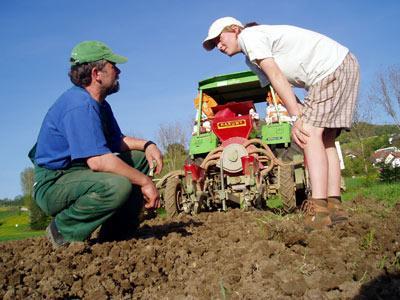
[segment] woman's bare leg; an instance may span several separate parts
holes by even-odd
[[[325,146],[326,154],[328,162],[328,173],[327,192],[327,196],[340,196],[341,194],[340,190],[341,178],[341,174],[339,158],[336,149],[335,145],[335,141],[337,133],[337,129],[325,128],[323,135],[323,142]]]
[[[314,127],[314,126],[303,123],[303,128],[309,133],[309,137],[306,144],[304,148],[304,153],[310,178],[312,190],[312,198],[317,199],[326,199],[328,194],[328,159],[323,140],[323,136],[324,128]]]

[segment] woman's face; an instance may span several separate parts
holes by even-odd
[[[223,53],[229,56],[232,56],[242,51],[240,47],[237,39],[238,33],[235,31],[223,31],[217,38],[216,45],[218,49],[219,50]]]

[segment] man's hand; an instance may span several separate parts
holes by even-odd
[[[135,185],[140,186],[143,196],[146,202],[145,208],[150,209],[154,209],[160,207],[160,198],[159,193],[151,179],[147,176],[136,169],[127,164],[117,156],[111,153],[107,153],[107,154],[91,157],[87,159],[87,163],[90,169],[94,171],[101,172],[107,172],[120,175],[128,178],[131,183]]]
[[[160,207],[160,197],[159,193],[151,179],[149,179],[147,183],[140,187],[143,194],[144,198],[147,203],[145,204],[145,208],[148,209],[155,209]]]
[[[145,151],[145,155],[151,169],[153,166],[153,161],[157,162],[156,163],[156,167],[155,174],[160,174],[161,170],[162,172],[163,164],[163,158],[161,152],[155,144],[152,144],[148,146]]]
[[[301,119],[299,119],[295,121],[292,127],[292,132],[291,132],[293,140],[295,141],[297,145],[303,149],[307,143],[308,137],[309,139],[309,134],[303,127],[303,123]]]

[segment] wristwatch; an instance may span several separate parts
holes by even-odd
[[[152,141],[151,140],[147,141],[144,145],[144,147],[143,151],[145,152],[148,146],[153,145],[157,145]]]

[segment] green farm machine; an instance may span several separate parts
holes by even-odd
[[[173,216],[181,212],[194,214],[202,211],[219,210],[224,211],[231,207],[267,209],[269,201],[278,201],[285,212],[292,212],[306,196],[309,187],[302,153],[291,140],[291,123],[283,106],[279,103],[279,99],[270,86],[261,89],[257,76],[250,71],[246,71],[213,77],[199,82],[199,95],[195,101],[197,116],[189,147],[189,157],[186,161],[183,170],[172,171],[157,182],[157,187],[161,190],[162,202],[168,215]],[[256,110],[266,110],[266,118],[261,120]]]

